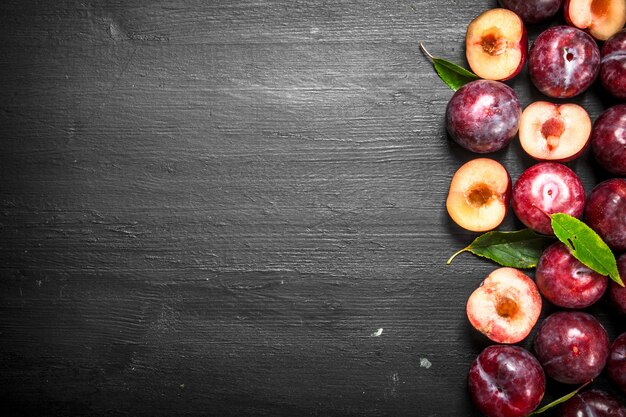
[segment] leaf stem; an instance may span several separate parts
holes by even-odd
[[[420,48],[424,54],[428,57],[431,62],[434,60],[434,56],[432,56],[429,52],[424,46],[422,42],[419,43]]]
[[[449,265],[455,257],[461,253],[466,251],[468,248],[466,247],[462,249],[453,254],[448,260],[446,264]]]
[[[542,413],[570,399],[575,396],[578,392],[593,381],[593,379],[588,381],[573,391],[566,395],[530,413],[528,416],[529,417]]]

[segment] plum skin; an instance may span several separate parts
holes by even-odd
[[[550,218],[547,214],[558,213],[565,213],[578,218],[582,216],[585,206],[585,190],[579,177],[568,167],[560,163],[554,162],[540,162],[528,168],[522,173],[513,186],[512,201],[512,207],[518,219],[528,227],[539,233],[553,235]]]
[[[570,98],[580,94],[589,88],[597,77],[600,69],[600,51],[596,42],[590,35],[579,29],[568,26],[561,25],[551,27],[542,32],[535,40],[529,51],[528,70],[532,82],[538,90],[549,97],[558,98]]]
[[[453,140],[462,147],[473,152],[480,153],[494,152],[503,148],[508,145],[517,133],[522,110],[518,97],[512,88],[501,82],[489,80],[476,80],[466,84],[457,90],[448,103],[446,110],[446,123],[448,132]]]
[[[623,287],[611,280],[609,290],[609,296],[611,301],[614,305],[622,314],[626,314],[626,287]],[[619,273],[622,280],[626,286],[626,253],[622,253],[617,259],[617,264]]]
[[[545,392],[546,382],[545,374],[538,360],[529,352],[521,347],[513,345],[491,345],[484,349],[472,364],[469,371],[468,384],[471,396],[475,405],[488,417],[522,417],[527,415],[536,408],[541,401]]]
[[[618,104],[604,111],[596,120],[593,127],[591,138],[591,143],[592,151],[597,161],[608,171],[618,176],[626,176],[626,104]],[[626,84],[626,70],[623,76]],[[624,62],[626,65],[626,56]]]
[[[607,361],[607,373],[610,379],[620,388],[622,392],[626,394],[626,332],[621,334],[616,338],[611,346],[609,357]]]
[[[623,407],[618,399],[604,391],[596,389],[591,389],[578,394],[559,406],[557,417],[626,417],[626,408]]]
[[[509,9],[518,14],[525,23],[535,23],[544,21],[556,15],[560,10],[563,4],[563,0],[552,0],[548,1],[544,0],[498,0],[498,2],[501,6]]]
[[[533,344],[535,355],[543,367],[547,375],[557,381],[567,384],[580,384],[590,381],[599,375],[603,369],[608,359],[610,344],[607,332],[596,318],[588,313],[580,311],[559,311],[548,316],[540,325]]]
[[[593,271],[584,265],[573,256],[569,248],[561,242],[556,242],[545,249],[539,260],[536,268],[535,279],[540,292],[548,301],[560,307],[569,308],[585,308],[597,302],[605,292],[608,286],[608,277]]]
[[[593,188],[587,200],[585,208],[585,220],[588,226],[592,228],[605,242],[612,249],[616,251],[621,251],[626,250],[626,179],[620,178],[611,178],[600,183]]]
[[[626,29],[622,29],[621,31],[616,33],[603,44],[601,51],[600,81],[604,88],[615,97],[622,100],[626,100]]]

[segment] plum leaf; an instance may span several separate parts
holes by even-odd
[[[586,266],[598,273],[602,275],[607,275],[619,285],[624,286],[619,274],[615,257],[613,253],[609,247],[596,232],[580,220],[570,215],[563,213],[555,213],[550,215],[552,228],[557,238],[569,248],[573,256]]]
[[[548,245],[555,240],[551,237],[539,234],[530,229],[523,229],[518,231],[494,231],[488,232],[477,237],[471,244],[452,255],[447,262],[448,265],[460,253],[467,251],[479,256],[487,258],[503,266],[526,269],[535,267],[543,251]]]
[[[434,57],[425,48],[421,42],[420,47],[424,53],[430,59],[436,72],[446,85],[454,91],[456,91],[461,87],[469,82],[480,79],[477,75],[470,71],[458,65],[441,58]]]

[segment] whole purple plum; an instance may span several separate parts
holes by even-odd
[[[608,171],[619,176],[626,176],[626,104],[619,104],[608,109],[601,114],[596,120],[592,129],[591,142],[592,151],[597,161]],[[624,78],[626,84],[626,70],[625,68]],[[626,65],[626,54],[624,64]]]
[[[592,389],[578,394],[568,400],[559,407],[557,417],[626,417],[626,409],[617,398],[604,391],[596,389]]]
[[[511,10],[520,16],[525,23],[535,23],[544,21],[556,15],[561,9],[564,0],[498,0],[498,3],[503,7]]]
[[[626,29],[623,29],[614,35],[605,42],[601,50],[601,57],[600,80],[604,88],[614,96],[622,100],[626,100]]]
[[[579,29],[568,26],[561,25],[550,27],[541,33],[535,40],[529,51],[528,69],[532,83],[545,95],[555,98],[568,98],[576,96],[589,88],[596,78],[600,69],[600,51],[596,42],[590,35]]]
[[[603,296],[608,286],[608,277],[591,270],[574,257],[569,248],[561,242],[556,242],[545,249],[538,262],[535,275],[535,280],[540,293],[548,300],[555,305],[566,308],[585,308],[593,304]]]
[[[626,394],[626,332],[618,336],[611,345],[609,357],[607,363],[607,373],[610,379]]]
[[[614,305],[621,313],[626,314],[626,287],[621,286],[616,281],[611,281],[609,288],[609,297],[611,301]],[[622,253],[617,259],[617,264],[619,273],[622,280],[625,285],[626,283],[626,253]],[[626,382],[625,385],[626,388]]]
[[[594,187],[588,197],[585,208],[585,218],[587,225],[593,229],[613,250],[618,251],[626,250],[626,179],[622,178],[614,178],[603,181]]]
[[[512,207],[518,219],[528,227],[540,233],[549,235],[553,234],[550,217],[546,214],[565,213],[578,218],[583,214],[585,203],[585,191],[582,183],[577,174],[565,165],[557,162],[540,162],[526,169],[520,176],[514,184],[512,198]]]
[[[447,130],[454,141],[464,148],[477,153],[487,153],[500,150],[510,143],[517,133],[522,109],[518,98],[513,89],[501,82],[489,80],[476,80],[466,84],[456,91],[448,103],[446,111]]]
[[[534,410],[541,401],[545,393],[546,381],[544,372],[540,364],[534,356],[522,347],[511,345],[491,345],[484,349],[472,364],[469,371],[468,380],[469,391],[473,402],[487,417],[524,417]]]
[[[547,375],[557,381],[567,384],[580,384],[590,381],[599,375],[605,366],[609,353],[610,342],[607,332],[596,318],[590,314],[580,311],[560,311],[550,315],[542,322],[537,332],[534,342],[534,350],[537,358],[542,365]]]

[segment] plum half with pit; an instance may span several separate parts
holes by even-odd
[[[575,258],[568,247],[559,241],[545,249],[537,264],[535,275],[535,280],[540,293],[550,302],[560,307],[573,309],[589,307],[602,297],[608,286],[608,278],[590,269]]]
[[[560,104],[543,101],[536,101],[526,106],[521,115],[518,135],[520,143],[525,152],[537,160],[546,161],[565,162],[573,160],[582,154],[589,144],[592,130],[592,122],[586,110],[581,106],[574,103],[564,103]]]
[[[604,391],[596,389],[591,389],[575,395],[560,406],[558,410],[557,417],[626,417],[626,409],[617,398]]]
[[[622,178],[611,178],[600,183],[593,188],[587,200],[585,208],[585,218],[587,225],[593,229],[605,242],[611,248],[616,251],[621,251],[626,250],[626,179]]]
[[[507,80],[516,76],[521,70],[526,62],[528,53],[528,43],[526,31],[523,21],[517,14],[505,8],[493,8],[485,11],[475,18],[468,26],[466,33],[466,58],[471,69],[479,78],[493,80]]]
[[[546,380],[544,372],[540,364],[534,356],[522,347],[511,345],[491,345],[484,349],[478,356],[470,367],[468,378],[468,385],[472,401],[487,417],[525,417],[537,407],[544,396],[546,385]]]
[[[549,214],[558,213],[565,213],[578,218],[583,214],[585,203],[585,191],[581,181],[577,174],[565,165],[555,162],[540,162],[528,168],[522,173],[513,186],[512,199],[512,207],[518,219],[528,227],[539,233],[553,235]]]
[[[535,282],[528,276],[517,269],[509,267],[500,267],[490,273],[472,293],[468,299],[466,306],[466,314],[472,326],[496,343],[516,343],[527,337],[536,323],[540,315],[542,306],[542,299]]]
[[[462,165],[455,173],[451,181],[446,204],[447,211],[454,222],[467,230],[478,232],[490,230],[499,226],[508,211],[511,192],[511,181],[508,172],[503,165],[493,159],[487,158],[475,158]]]
[[[540,325],[533,344],[536,357],[542,365],[547,375],[559,382],[567,384],[581,384],[596,378],[601,372],[606,364],[609,352],[610,342],[607,332],[598,320],[590,314],[582,311],[559,311],[548,316]]]
[[[594,38],[603,42],[623,28],[626,21],[626,0],[566,0],[564,7],[564,16],[568,24],[587,31]]]
[[[597,161],[608,171],[618,176],[626,176],[626,104],[620,104],[609,108],[602,113],[596,120],[593,126],[591,137],[591,143],[592,151]],[[626,71],[623,78],[626,80]]]
[[[590,35],[579,29],[568,26],[560,25],[550,27],[541,33],[535,40],[529,51],[528,70],[532,82],[538,90],[549,97],[558,98],[570,98],[580,94],[589,88],[596,78],[600,69],[600,51],[596,42]]]
[[[508,145],[517,133],[522,109],[517,95],[513,89],[505,84],[498,81],[486,80],[476,80],[466,84],[457,90],[448,103],[446,111],[446,117],[447,129],[452,139],[462,147],[473,152],[480,153],[494,152],[503,148]]]
[[[525,23],[535,23],[543,21],[555,16],[561,9],[564,0],[498,0],[498,2],[501,6],[509,9],[518,14]]]
[[[601,58],[600,79],[601,83],[606,90],[614,96],[622,100],[626,100],[626,29],[623,29],[611,37],[603,45],[601,51]]]

